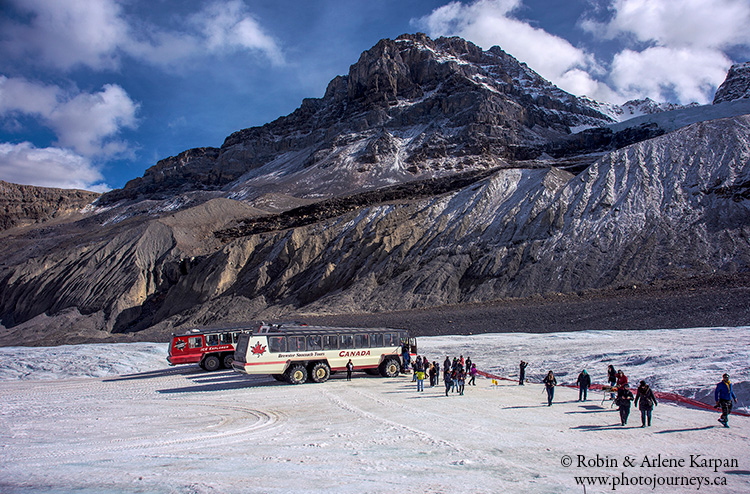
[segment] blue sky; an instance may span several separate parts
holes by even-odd
[[[750,61],[750,0],[470,0],[466,1],[398,0],[262,0],[0,0],[0,180],[16,183],[102,191],[120,187],[159,160],[193,147],[219,146],[232,131],[263,124],[294,111],[305,97],[321,97],[330,79],[348,72],[349,66],[380,39],[420,31],[432,36],[459,35],[486,49],[497,45],[570,93],[616,103],[647,96],[657,101],[709,103],[732,63]]]

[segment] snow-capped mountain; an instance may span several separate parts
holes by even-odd
[[[746,62],[733,65],[730,69],[725,80],[716,92],[713,102],[715,104],[724,102],[750,98],[750,62]]]
[[[651,101],[632,102],[625,111],[634,118],[619,123],[603,105],[564,92],[497,47],[486,51],[460,38],[431,39],[421,33],[382,41],[363,54],[346,75],[333,79],[322,98],[304,100],[299,109],[268,124],[235,132],[218,148],[197,148],[163,160],[122,189],[107,193],[85,210],[83,218],[6,231],[0,249],[0,305],[1,341],[49,342],[75,334],[82,341],[149,329],[158,335],[186,324],[274,317],[303,310],[320,313],[383,311],[602,289],[666,280],[703,279],[750,270],[749,124],[750,98],[668,111]]]
[[[223,196],[251,202],[268,193],[281,193],[316,199],[473,170],[510,166],[519,159],[527,159],[530,148],[569,134],[571,128],[600,126],[614,121],[578,98],[557,88],[498,47],[486,51],[460,38],[431,39],[421,33],[378,42],[352,65],[348,75],[333,79],[322,98],[306,99],[298,110],[264,126],[241,130],[229,136],[220,148],[195,149],[162,161],[120,190],[108,193],[98,203],[103,205],[138,197],[161,198],[166,194],[211,190]]]

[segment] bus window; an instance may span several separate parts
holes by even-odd
[[[354,342],[355,348],[369,348],[370,346],[369,335],[367,334],[357,334],[354,338]]]
[[[268,336],[269,350],[270,353],[281,353],[287,351],[286,336]]]
[[[288,338],[289,352],[304,352],[306,347],[305,346],[305,336],[289,336]]]
[[[200,348],[203,346],[202,342],[202,338],[201,336],[198,336],[194,337],[190,337],[189,340],[189,347],[192,348]]]
[[[389,333],[384,335],[385,337],[385,345],[388,347],[400,346],[401,344],[398,334],[393,333]]]
[[[338,340],[337,335],[324,335],[323,338],[323,350],[334,350],[338,349]]]
[[[216,334],[208,334],[210,335],[206,335],[206,342],[207,346],[215,346],[219,344],[219,336]]]
[[[232,344],[232,334],[230,333],[222,333],[219,339],[221,344],[224,345],[228,344]]]
[[[307,350],[322,350],[322,341],[321,336],[317,335],[311,335],[307,337]]]
[[[381,333],[377,333],[372,335],[371,341],[372,347],[382,347],[384,346],[383,341],[383,334]]]
[[[239,340],[239,335],[242,333],[238,332],[235,332],[231,334],[232,336],[232,341],[235,345]]]
[[[339,348],[342,349],[349,349],[354,348],[354,339],[352,335],[346,334],[341,334],[339,340]]]

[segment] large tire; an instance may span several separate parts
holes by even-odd
[[[233,353],[229,353],[225,354],[222,360],[222,365],[223,363],[224,368],[231,369],[232,369],[232,364],[234,360],[233,355]]]
[[[321,383],[327,381],[330,376],[330,368],[327,363],[323,362],[318,362],[313,365],[310,369],[310,378],[313,382],[317,383]]]
[[[380,372],[381,376],[386,377],[397,377],[399,374],[401,366],[400,362],[394,358],[387,358],[380,366]]]
[[[293,364],[285,373],[285,377],[287,382],[291,384],[302,384],[306,382],[307,378],[307,371],[303,365],[299,364]]]
[[[221,362],[219,358],[215,355],[209,355],[203,359],[203,368],[208,371],[214,371],[218,370],[221,366]]]

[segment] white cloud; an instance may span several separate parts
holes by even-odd
[[[659,101],[676,98],[683,103],[694,101],[709,103],[716,88],[724,79],[732,62],[723,51],[731,47],[750,43],[750,3],[746,0],[648,0],[614,0],[610,6],[611,18],[604,24],[585,19],[580,26],[606,39],[634,40],[646,45],[644,49],[624,49],[613,57],[609,82],[615,91],[624,98],[648,96]]]
[[[123,128],[134,128],[136,124],[136,112],[138,107],[121,87],[107,84],[101,91],[93,94],[82,93],[60,104],[51,112],[45,118],[58,137],[58,142],[61,146],[71,148],[86,156],[119,154],[124,150],[125,144],[111,139]]]
[[[675,46],[707,48],[723,48],[750,42],[750,3],[746,0],[638,0],[614,0],[610,8],[614,14],[610,21],[604,24],[588,23],[588,27],[609,38],[614,38],[620,35],[632,35],[638,40],[644,42],[654,42],[661,46]]]
[[[19,144],[0,143],[0,178],[6,181],[19,184],[72,189],[81,189],[99,192],[105,192],[111,189],[103,181],[103,176],[95,166],[86,158],[68,150],[57,148],[37,148],[27,141]]]
[[[716,87],[725,77],[731,62],[722,52],[714,49],[654,47],[639,52],[630,50],[624,50],[614,56],[610,77],[611,83],[623,97],[629,99],[646,96],[657,101],[671,101],[675,94],[680,101],[685,103],[695,101],[705,104],[710,102]]]
[[[0,75],[0,118],[21,114],[38,118],[42,124],[53,130],[58,138],[56,144],[73,150],[85,156],[114,156],[125,151],[127,147],[126,143],[116,140],[115,136],[124,128],[133,128],[137,125],[136,114],[138,107],[121,87],[114,85],[105,85],[100,92],[70,94],[58,87],[32,82],[22,78],[7,78]]]
[[[221,52],[227,49],[245,49],[264,53],[273,63],[281,63],[284,59],[274,39],[264,33],[259,23],[252,16],[243,2],[239,0],[232,0],[225,2],[215,2],[209,5],[201,12],[192,16],[190,20],[203,33],[206,48],[212,52]]]
[[[178,30],[165,28],[143,21],[135,22],[123,12],[124,0],[69,0],[61,1],[39,0],[10,0],[20,12],[29,18],[27,22],[6,20],[1,26],[3,41],[0,45],[2,52],[16,59],[25,58],[44,66],[67,70],[82,66],[98,70],[114,70],[119,68],[121,56],[126,55],[155,65],[174,68],[186,60],[243,50],[261,54],[275,64],[283,63],[283,54],[275,40],[266,33],[241,0],[216,1],[207,5],[200,11],[183,20],[184,29]]]
[[[587,94],[595,98],[599,93],[605,93],[606,89],[590,75],[601,70],[593,56],[585,51],[574,46],[566,40],[514,18],[510,15],[522,5],[521,0],[479,0],[467,5],[457,2],[452,2],[433,11],[430,15],[414,21],[417,26],[426,30],[430,36],[460,36],[473,42],[486,49],[496,45],[528,65],[542,76],[573,94]]]
[[[12,0],[16,7],[30,18],[28,24],[14,23],[9,22],[2,26],[8,40],[3,43],[4,49],[18,56],[33,54],[40,63],[62,69],[83,65],[96,69],[113,68],[117,66],[117,48],[128,38],[129,32],[128,26],[122,17],[120,6],[114,0],[69,0],[61,1],[39,0]]]
[[[512,15],[522,7],[522,0],[477,0],[468,4],[454,1],[434,10],[431,14],[413,22],[433,36],[458,35],[486,48],[496,44],[563,89],[577,95],[587,95],[599,100],[621,103],[628,99],[650,97],[658,101],[710,102],[717,86],[723,81],[731,62],[724,49],[750,44],[750,1],[742,0],[611,0],[608,4],[609,20],[603,23],[584,18],[579,26],[603,38],[631,45],[636,41],[641,46],[630,46],[603,63],[584,49],[572,45],[566,40],[519,20]]]

